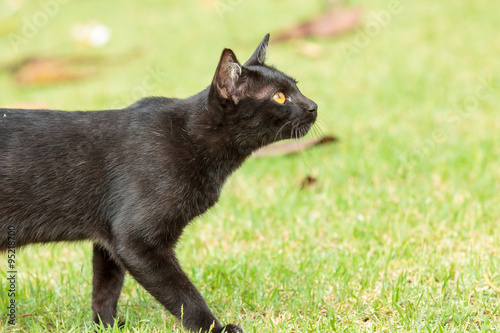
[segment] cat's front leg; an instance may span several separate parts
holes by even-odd
[[[181,321],[184,327],[195,332],[206,332],[219,333],[224,330],[228,333],[240,333],[244,330],[235,325],[222,326],[210,311],[203,298],[180,267],[172,247],[166,247],[156,244],[151,244],[143,237],[128,235],[118,242],[117,253],[124,265],[134,278],[175,316]]]

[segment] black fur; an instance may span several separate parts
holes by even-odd
[[[212,83],[207,89],[187,99],[146,98],[122,110],[82,112],[0,109],[0,251],[7,248],[8,227],[15,227],[16,246],[43,242],[90,240],[94,241],[92,307],[95,321],[111,326],[116,315],[116,306],[126,270],[190,330],[220,332],[224,329],[211,312],[202,297],[182,270],[175,256],[175,245],[185,226],[216,203],[225,180],[256,149],[277,140],[305,135],[316,118],[317,105],[302,95],[291,78],[264,63],[268,34],[245,65],[241,67],[231,49],[224,49]],[[289,100],[282,105],[272,99],[277,91],[283,91]],[[226,332],[242,332],[238,326],[226,325]]]

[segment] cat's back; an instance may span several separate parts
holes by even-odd
[[[92,227],[101,223],[106,218],[105,201],[114,166],[119,165],[126,138],[136,113],[129,110],[91,111],[72,111],[0,109],[0,229],[5,228],[7,224],[15,226],[19,233],[29,229],[31,225],[39,225],[52,232],[39,233],[48,237],[19,239],[20,244],[56,240],[75,240],[87,238]],[[28,231],[22,235],[32,235]]]
[[[18,149],[27,148],[29,144],[38,143],[47,143],[51,142],[57,144],[56,139],[67,138],[71,135],[83,135],[95,133],[99,128],[113,122],[120,121],[120,117],[115,116],[119,113],[115,111],[90,111],[86,112],[80,111],[29,110],[21,109],[0,109],[0,139],[3,144],[0,148],[6,149],[7,144],[18,144],[14,148]]]
[[[0,230],[11,224],[16,225],[19,231],[36,224],[53,231],[48,238],[20,239],[21,243],[41,242],[53,240],[75,240],[89,238],[99,229],[106,225],[118,211],[127,211],[139,205],[150,214],[179,216],[185,214],[187,220],[204,211],[216,201],[221,185],[208,180],[205,168],[199,165],[186,125],[191,101],[155,97],[144,99],[124,109],[105,111],[65,111],[0,109]]]
[[[87,112],[77,111],[72,112],[64,111],[40,110],[0,109],[0,173],[10,173],[12,178],[15,176],[11,173],[23,170],[26,174],[38,171],[41,176],[47,170],[36,170],[43,168],[57,168],[62,169],[63,165],[69,166],[85,162],[85,159],[97,160],[93,157],[101,157],[105,150],[110,149],[113,144],[119,144],[125,134],[123,130],[128,126],[130,116],[123,112],[113,111],[91,111]]]
[[[127,163],[131,168],[143,158],[152,158],[149,153],[157,154],[161,151],[165,155],[164,147],[168,146],[172,150],[186,140],[182,137],[183,115],[172,110],[177,100],[165,98],[146,98],[124,109],[99,111],[65,111],[43,110],[0,109],[0,185],[17,182],[29,176],[42,178],[51,172],[59,171],[50,178],[54,183],[72,180],[78,171],[91,173],[102,178],[106,175],[101,173],[120,165],[127,169]]]

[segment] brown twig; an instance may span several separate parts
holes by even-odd
[[[41,311],[37,313],[30,313],[22,314],[16,317],[19,317],[17,318],[21,317],[25,317],[39,315],[45,313],[47,313],[47,311]]]

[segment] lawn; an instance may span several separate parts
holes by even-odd
[[[270,45],[269,63],[298,79],[301,91],[319,104],[319,121],[313,135],[332,134],[341,139],[335,144],[316,147],[291,156],[251,158],[229,179],[217,206],[187,227],[177,250],[183,267],[218,318],[225,323],[237,323],[250,332],[500,332],[500,116],[496,107],[500,104],[500,3],[492,0],[434,1],[366,1],[344,1],[344,5],[364,8],[364,20],[356,31],[331,39],[313,38]],[[275,33],[324,11],[325,1],[272,1],[210,0],[184,1],[67,1],[45,0],[25,3],[15,15],[0,14],[0,107],[41,105],[56,109],[89,110],[123,107],[146,95],[187,97],[209,85],[222,49],[229,46],[243,63],[267,32]],[[0,324],[6,332],[91,332],[91,243],[38,245],[17,250],[18,325],[10,326],[4,315]],[[83,68],[91,74],[80,80],[42,86],[20,86],[4,67],[29,56],[85,56],[95,61]],[[132,278],[127,276],[117,309],[125,321],[124,332],[184,332],[177,321]],[[75,43],[70,33],[73,25],[93,21],[107,25],[112,32],[109,43],[97,49]],[[0,261],[0,313],[5,314],[9,300],[7,296],[7,254]],[[301,181],[309,175],[318,179],[314,185],[301,189]],[[24,38],[13,41],[11,32]],[[119,332],[116,326],[107,332]]]

